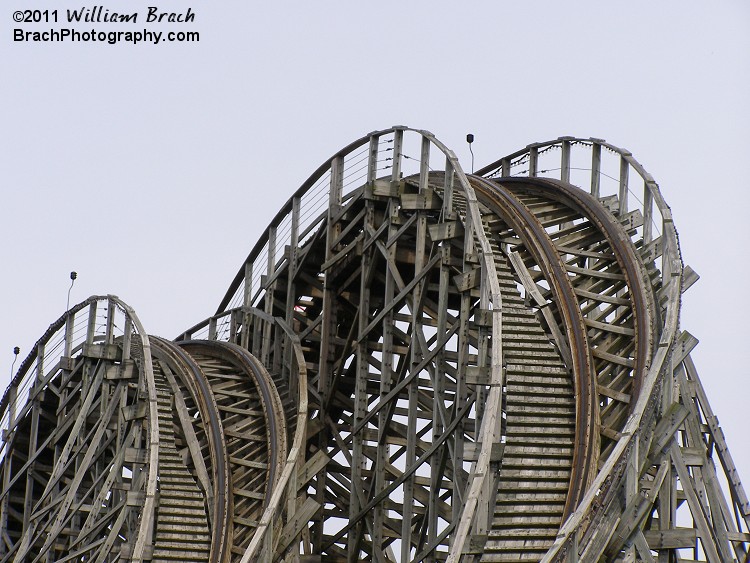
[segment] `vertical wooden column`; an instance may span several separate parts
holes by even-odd
[[[602,145],[598,142],[594,140],[591,147],[592,152],[591,175],[590,182],[591,180],[591,194],[598,199],[600,196],[600,189],[601,157]]]
[[[67,315],[64,339],[64,351],[61,359],[62,375],[61,373],[60,394],[59,401],[61,405],[66,405],[70,390],[70,379],[73,377],[71,371],[73,366],[71,357],[73,337],[75,321],[75,314],[69,311]],[[63,425],[67,416],[67,405],[57,412],[57,422],[59,428]],[[55,443],[53,455],[53,465],[56,464],[59,458],[61,447],[59,443]],[[57,494],[59,490],[59,484],[55,484],[53,494]]]
[[[487,382],[490,382],[490,372],[491,366],[489,360],[491,355],[489,338],[492,330],[492,326],[487,326],[483,319],[477,319],[481,315],[491,316],[490,308],[491,292],[487,269],[483,266],[481,270],[480,297],[479,310],[474,312],[475,321],[478,327],[477,366],[480,374],[487,374]],[[486,535],[492,519],[491,507],[496,491],[494,479],[487,475],[483,482],[483,492],[481,500],[477,505],[474,533],[480,536]],[[487,394],[484,390],[484,384],[478,392],[477,420],[483,419],[485,415],[484,405],[487,400]],[[477,442],[477,459],[482,444]],[[490,435],[483,439],[491,440]],[[498,416],[498,425],[501,421]]]
[[[114,332],[115,318],[116,306],[112,298],[108,298],[107,305],[106,327],[105,338],[105,343],[109,345],[113,344],[114,340]]]
[[[394,309],[390,308],[382,320],[382,350],[380,384],[380,401],[384,401],[391,388],[395,373],[394,366],[393,332],[394,320]],[[378,415],[378,444],[374,466],[374,492],[378,495],[385,487],[385,478],[389,447],[384,436],[389,420],[387,409],[381,409]],[[384,538],[385,514],[383,503],[380,503],[373,508],[373,561],[384,561],[383,548]],[[396,288],[396,282],[390,264],[395,263],[398,243],[396,241],[386,249],[387,254],[385,268],[384,306],[389,308],[392,304]],[[401,166],[403,147],[403,130],[397,129],[394,133],[394,143],[391,180],[392,194],[398,185],[401,177]],[[399,228],[393,222],[399,218],[398,198],[391,196],[387,205],[387,239],[391,240]]]
[[[134,330],[132,321],[129,315],[126,315],[123,331],[123,350],[122,354],[123,362],[120,369],[124,371],[135,368],[132,364],[131,353],[132,339]],[[125,424],[123,409],[127,404],[128,396],[127,392],[122,394],[121,399],[121,407],[117,412],[118,419],[117,434],[117,443],[122,444],[125,440],[124,432]],[[122,482],[122,471],[117,477],[117,483]]]
[[[245,310],[243,314],[242,327],[242,333],[240,341],[241,346],[249,350],[251,346],[250,340],[252,329],[250,324],[254,322],[253,317],[247,310],[252,306],[252,286],[253,266],[253,262],[247,262],[244,267],[243,300],[243,307]]]
[[[288,326],[293,327],[294,323],[294,309],[296,301],[296,290],[294,280],[298,261],[299,229],[301,197],[294,197],[292,201],[292,210],[289,251],[288,252],[286,305],[285,318]],[[290,396],[297,397],[297,370],[291,369],[293,349],[292,343],[289,337],[284,331],[280,331],[280,339],[283,345],[282,379],[289,382]]]
[[[501,175],[504,177],[510,177],[511,175],[511,163],[510,159],[506,158],[503,158],[501,162]]]
[[[252,306],[252,297],[253,285],[252,287],[253,279],[253,262],[247,262],[244,267],[244,275],[243,298],[243,306],[248,307]]]
[[[465,401],[467,372],[470,356],[469,352],[470,340],[470,320],[472,312],[472,304],[471,287],[458,287],[460,298],[457,338],[457,367],[456,371],[457,391],[462,397],[462,402]],[[474,230],[476,226],[472,221],[467,206],[464,229],[462,275],[466,278],[477,266],[478,262],[477,249],[474,236]],[[463,448],[459,450],[457,446],[453,453],[455,467],[462,467],[464,453]],[[477,414],[474,418],[474,425],[473,432],[474,436],[479,436],[481,428],[481,418]],[[463,507],[459,507],[459,516],[463,511]],[[468,205],[468,198],[465,203]]]
[[[374,244],[370,244],[370,236],[365,234],[364,242],[366,247],[361,256],[359,305],[358,318],[357,343],[355,348],[356,374],[353,407],[353,427],[357,427],[367,413],[368,400],[367,385],[370,365],[369,360],[371,353],[369,338],[365,333],[370,314],[370,287],[373,271],[373,260]],[[360,494],[366,489],[363,473],[366,469],[364,450],[364,436],[366,428],[353,434],[352,440],[351,488],[352,492],[349,508],[349,518],[353,520],[363,508],[363,499]],[[349,533],[349,540],[347,544],[347,561],[359,561],[359,538],[362,537],[364,523],[360,521]],[[367,185],[371,187],[376,179],[379,138],[374,136],[370,138],[367,180]],[[364,201],[365,211],[363,222],[364,232],[373,231],[375,218],[373,200],[368,198]]]
[[[571,140],[563,138],[561,146],[561,181],[568,183],[570,183],[571,157]]]
[[[41,396],[39,386],[44,375],[44,355],[45,351],[44,344],[40,343],[37,348],[36,371],[33,383],[29,389],[29,396],[32,402],[31,419],[31,426],[29,435],[28,454],[29,465],[26,475],[24,502],[23,527],[23,534],[26,535],[29,531],[30,518],[32,513],[33,504],[36,464],[39,421],[41,414]]]
[[[276,259],[275,255],[276,251],[276,243],[277,225],[271,225],[268,230],[267,235],[267,258],[265,287],[264,310],[266,314],[273,316],[275,281],[270,281],[274,272]],[[271,323],[264,321],[262,330],[263,332],[261,352],[261,360],[264,366],[270,366],[270,356],[272,343],[271,338],[271,332],[272,328]]]
[[[674,255],[676,251],[673,247],[673,243],[672,238],[668,236],[664,236],[664,246],[662,254],[662,287],[659,292],[663,295],[668,295],[667,289],[667,285],[673,283],[672,276],[674,275],[678,276],[681,272],[674,272],[675,266],[679,266],[679,264],[673,264],[669,257]],[[661,233],[668,233],[669,229],[673,227],[673,223],[671,215],[663,214]]]
[[[529,154],[528,173],[529,177],[537,177],[538,159],[538,148],[534,146],[529,149]]]
[[[324,272],[322,316],[317,388],[321,401],[321,411],[319,415],[322,422],[327,415],[326,410],[331,397],[331,380],[332,376],[335,329],[337,325],[336,316],[336,293],[329,272]],[[334,255],[333,246],[340,233],[340,227],[337,220],[341,207],[342,200],[344,157],[337,154],[331,161],[329,195],[329,208],[327,214],[326,228],[325,259],[329,259]],[[315,499],[322,507],[326,501],[326,491],[327,471],[324,467],[317,475],[315,487]],[[312,539],[314,552],[318,552],[322,549],[323,529],[323,521],[320,517],[312,523]],[[328,447],[323,433],[318,433],[318,449],[324,450]]]
[[[436,385],[435,395],[444,392],[445,364],[445,348],[449,339],[448,334],[448,303],[451,287],[451,270],[452,254],[450,238],[440,242],[440,250],[441,254],[436,345],[439,349],[435,361]],[[458,215],[454,209],[454,193],[455,171],[450,158],[446,158],[442,214],[444,221],[458,221]],[[454,474],[453,493],[451,507],[453,520],[457,522],[463,509],[462,504],[463,500],[462,495],[466,484],[461,477],[461,472],[457,470]],[[454,468],[462,467],[463,461],[465,422],[461,420],[456,427],[454,445],[451,455],[451,463]],[[461,378],[457,378],[457,385],[455,393],[456,404],[463,404],[466,398],[466,384]],[[503,164],[503,175],[509,175],[510,167],[510,162],[506,160]]]
[[[665,456],[669,474],[662,483],[658,495],[658,525],[660,530],[666,531],[672,529],[675,525],[677,505],[677,499],[676,480],[677,474],[669,456]],[[671,358],[667,358],[666,362],[668,369],[664,375],[661,393],[661,404],[658,410],[658,416],[662,416],[672,407],[674,386],[673,375],[673,369],[671,369]],[[659,550],[658,563],[671,563],[673,560],[668,550]]]
[[[411,318],[412,331],[409,355],[410,372],[414,371],[427,351],[422,349],[421,343],[423,339],[422,316],[422,295],[426,278],[422,279],[413,290]],[[419,377],[416,373],[408,387],[407,443],[404,463],[407,468],[417,460],[417,434]],[[402,561],[408,561],[414,534],[412,530],[413,523],[415,488],[415,475],[411,474],[404,483],[404,495],[402,521]],[[414,211],[417,216],[414,273],[415,277],[419,276],[425,264],[427,240],[427,226],[425,212],[422,208]],[[430,142],[426,137],[422,137],[420,161],[419,186],[419,194],[425,196],[428,190]],[[431,495],[427,508],[428,528],[428,544],[434,531],[433,520],[436,522],[434,499]],[[426,561],[430,561],[432,557],[428,554]],[[433,425],[433,440],[436,431]],[[431,477],[435,478],[435,471]],[[434,488],[431,484],[431,493]]]
[[[323,320],[321,328],[320,361],[318,381],[318,389],[324,405],[328,402],[330,390],[332,343],[336,325],[335,314],[336,305],[335,303],[336,297],[329,272],[324,273],[324,283],[322,312]],[[340,234],[341,228],[337,221],[337,217],[341,208],[343,187],[343,177],[344,157],[338,154],[331,162],[331,172],[329,194],[329,207],[327,215],[325,260],[330,259],[334,254],[333,244]]]
[[[449,281],[448,265],[443,257],[441,264],[438,302],[437,337],[434,345],[439,351],[434,363],[433,400],[432,411],[432,442],[438,441],[445,430],[446,422],[442,413],[445,409],[445,395],[446,383],[443,363],[444,359],[442,340],[446,334]],[[452,453],[449,447],[450,440],[436,451],[429,463],[431,473],[427,519],[427,545],[435,545],[440,534],[438,518],[440,510],[440,493],[445,475],[443,469],[448,459],[455,459],[456,448],[454,441]],[[447,159],[442,212],[444,220],[451,220],[455,215],[452,208],[454,172],[452,163]],[[419,293],[415,293],[415,301],[419,303],[419,316],[413,320],[414,334],[423,338],[422,315],[422,301],[429,278],[427,274],[418,287]],[[425,138],[423,144],[422,165],[420,176],[420,192],[426,191],[427,185],[429,154],[429,144]],[[427,248],[426,231],[426,218],[423,211],[417,231],[419,244]],[[417,266],[414,272],[420,272],[427,256],[417,254]],[[458,397],[460,393],[458,387],[454,393],[454,406],[459,403]],[[435,561],[434,552],[427,552],[426,561]],[[417,363],[422,356],[428,353],[426,349],[412,360]],[[450,243],[446,240],[445,244],[450,261]],[[454,432],[454,436],[463,435],[460,427]],[[461,484],[454,482],[454,490]],[[455,498],[450,501],[455,507]],[[419,230],[424,223],[424,231]],[[436,250],[434,243],[431,249]]]
[[[5,493],[0,504],[0,530],[7,531],[10,492],[8,489],[10,481],[10,475],[13,468],[13,455],[11,449],[14,443],[16,406],[18,386],[14,384],[9,387],[8,394],[8,419],[7,428],[3,429],[2,439],[5,445],[4,450],[2,489]],[[5,555],[12,545],[11,540],[4,532],[0,538],[0,556]]]
[[[628,212],[628,193],[629,171],[630,166],[626,156],[630,156],[630,153],[626,153],[621,156],[620,163],[619,192],[619,213],[621,216]]]
[[[624,489],[625,499],[623,504],[627,504],[628,500],[635,498],[639,491],[639,473],[640,466],[638,462],[639,454],[639,445],[638,440],[634,440],[633,446],[625,469],[625,480]],[[630,545],[625,551],[625,560],[631,561],[635,561],[636,554],[634,545]]]
[[[644,221],[643,228],[643,240],[644,244],[650,243],[653,239],[653,195],[652,190],[656,183],[652,182],[646,181],[644,183],[643,212]]]
[[[71,357],[74,326],[75,313],[68,312],[66,322],[64,341],[65,342],[64,347],[63,357],[68,359]],[[66,359],[66,367],[70,367]]]
[[[85,342],[87,346],[90,346],[93,342],[96,331],[96,322],[97,308],[98,302],[94,300],[89,307],[86,340]]]

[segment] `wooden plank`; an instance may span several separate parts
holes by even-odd
[[[431,189],[427,189],[425,193],[413,194],[401,194],[401,205],[402,209],[407,211],[412,210],[439,210],[442,206],[442,199]]]
[[[687,501],[702,541],[702,545],[706,552],[707,557],[711,561],[731,561],[733,558],[729,552],[727,546],[718,541],[707,518],[700,500],[694,488],[692,479],[680,453],[679,446],[674,442],[672,442],[671,449],[671,456],[672,462],[677,471],[683,490],[686,494]],[[721,550],[721,556],[718,554]]]
[[[475,268],[453,277],[454,283],[459,292],[464,292],[473,288],[478,287],[481,280],[481,268]]]
[[[592,146],[591,182],[590,191],[595,198],[598,198],[600,194],[600,179],[601,157],[601,152],[602,146],[599,142],[593,141]]]
[[[639,209],[634,210],[619,216],[618,219],[627,232],[642,226],[644,221],[643,215]]]
[[[121,360],[121,350],[119,346],[115,344],[84,344],[82,354],[85,357],[96,359],[100,359],[112,361],[117,361]]]
[[[431,240],[435,242],[450,239],[463,237],[464,233],[463,223],[457,221],[450,221],[428,225],[428,232]]]
[[[148,403],[144,401],[139,401],[138,403],[131,405],[126,406],[122,408],[123,417],[125,421],[130,421],[136,419],[141,419],[146,417],[148,413]]]
[[[587,317],[584,317],[584,322],[588,327],[616,334],[634,337],[635,333],[634,328],[597,321]]]
[[[376,179],[370,183],[368,187],[371,194],[375,196],[386,197],[399,197],[399,184],[391,182],[390,180],[380,179]]]
[[[682,281],[681,292],[684,293],[698,281],[700,277],[689,265],[685,265],[683,269],[682,274]]]
[[[478,461],[482,445],[481,443],[471,442],[465,442],[464,444],[463,457],[464,461],[469,461],[473,462]],[[498,442],[491,445],[490,458],[490,462],[498,462],[502,460],[506,444]]]
[[[293,542],[297,539],[299,535],[322,506],[311,497],[307,497],[300,508],[297,509],[291,519],[287,521],[279,536],[279,542],[276,553],[281,556],[290,545]]]
[[[678,528],[666,530],[650,530],[644,531],[644,536],[650,549],[658,551],[668,549],[691,548],[695,546],[697,535],[695,529],[689,528]]]
[[[297,484],[299,489],[306,488],[307,484],[330,460],[323,450],[320,450],[309,459],[298,473],[297,478]]]

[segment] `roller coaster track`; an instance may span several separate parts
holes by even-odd
[[[690,356],[698,340],[678,326],[682,295],[699,277],[682,262],[673,217],[655,181],[629,153],[599,139],[562,138],[528,146],[469,175],[452,152],[429,132],[396,127],[361,137],[321,165],[278,212],[244,261],[213,316],[184,331],[173,341],[148,335],[132,309],[115,296],[92,297],[65,312],[36,343],[0,402],[3,439],[0,460],[0,563],[65,561],[122,562],[380,561],[748,562],[750,504]]]

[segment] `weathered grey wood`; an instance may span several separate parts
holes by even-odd
[[[251,561],[559,561],[673,561],[699,539],[709,560],[744,561],[750,544],[750,507],[721,431],[688,355],[698,341],[677,329],[680,298],[699,276],[681,263],[673,219],[657,185],[630,153],[598,139],[561,138],[528,146],[467,177],[453,153],[429,133],[400,126],[372,133],[339,151],[292,195],[244,262],[216,314],[183,333],[183,339],[208,334],[206,345],[256,353],[243,370],[193,348],[181,361],[160,359],[153,369],[149,340],[132,311],[113,296],[91,299],[61,318],[29,358],[0,408],[6,419],[0,498],[0,558],[34,561],[179,558],[184,563]],[[590,196],[569,187],[575,151],[591,150]],[[540,178],[539,155],[561,153],[559,182]],[[643,201],[629,209],[630,174],[643,182]],[[446,157],[444,173],[429,170],[430,155],[438,151]],[[223,528],[208,527],[207,511],[226,511]],[[309,211],[306,202],[328,197],[328,209]],[[207,501],[231,488],[230,505]],[[619,180],[612,194],[600,180],[603,174]],[[601,150],[614,153],[614,170],[606,169]],[[723,471],[732,495],[726,499],[719,483]],[[103,323],[95,319],[99,300],[107,313]],[[364,186],[350,183],[367,168]],[[61,342],[58,352],[48,352],[47,343]]]
[[[591,195],[599,199],[600,193],[600,183],[601,161],[601,153],[602,145],[594,139],[592,142],[591,184],[590,189]]]
[[[561,138],[562,142],[561,147],[561,181],[568,183],[570,182],[571,152],[571,143],[570,138]]]
[[[628,211],[628,193],[629,171],[630,167],[628,159],[629,154],[623,154],[620,160],[619,191],[618,197],[619,203],[619,214],[622,215]]]
[[[529,151],[528,173],[529,177],[535,177],[537,174],[537,168],[538,150],[536,146],[532,146]]]

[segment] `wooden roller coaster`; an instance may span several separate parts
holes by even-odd
[[[598,139],[562,138],[532,145],[467,175],[452,152],[427,131],[396,127],[372,133],[343,148],[311,175],[273,219],[233,279],[215,314],[171,340],[149,336],[131,308],[115,296],[92,297],[65,312],[36,343],[1,400],[2,449],[0,457],[0,563],[13,562],[390,562],[425,561],[474,562],[750,562],[750,505],[689,353],[698,341],[679,327],[680,301],[698,276],[682,263],[674,221],[655,181],[628,152]]]

